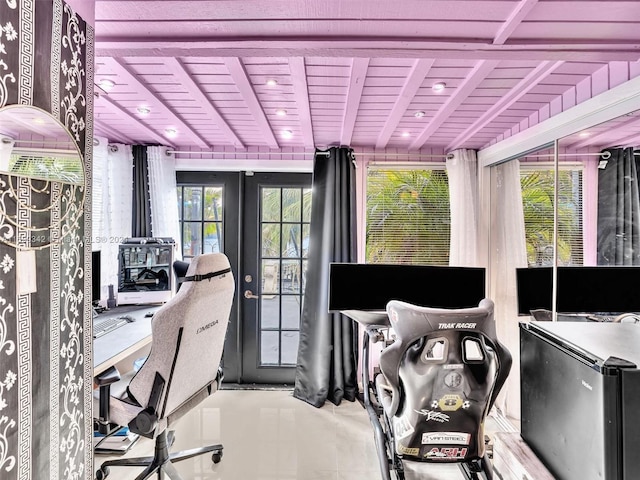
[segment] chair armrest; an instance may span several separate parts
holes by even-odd
[[[120,380],[121,376],[119,372],[115,366],[112,366],[106,370],[95,377],[94,380],[97,386],[101,387],[110,385]]]

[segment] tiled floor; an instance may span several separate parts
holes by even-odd
[[[198,407],[182,418],[176,426],[176,439],[172,451],[221,442],[225,446],[222,462],[214,466],[209,455],[204,455],[175,464],[185,480],[379,480],[380,476],[371,426],[366,412],[359,403],[344,402],[337,407],[327,401],[323,408],[317,409],[293,397],[291,391],[221,390],[206,400]],[[419,476],[410,475],[406,479],[437,480],[463,480],[457,466],[427,464]],[[142,468],[112,467],[109,480],[133,480]],[[126,456],[143,456],[152,454],[153,442],[142,438]],[[96,467],[110,456],[95,456]],[[488,422],[487,429],[492,430],[492,422]]]

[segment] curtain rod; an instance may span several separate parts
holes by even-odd
[[[269,152],[228,152],[204,151],[200,152],[194,151],[181,151],[168,149],[165,154],[175,154],[204,155],[239,155],[255,157],[264,156],[286,156],[289,158],[300,156],[329,156],[329,152]],[[431,154],[391,153],[373,152],[369,153],[365,152],[354,152],[355,155],[371,157],[384,157],[407,158],[444,158],[449,159],[454,156],[451,154]]]
[[[12,149],[11,153],[25,154],[34,153],[41,153],[53,155],[60,155],[77,156],[79,155],[78,151],[74,150],[55,149],[39,148],[34,148],[26,147],[22,148],[20,147],[16,147]]]
[[[611,151],[606,151],[601,153],[572,153],[558,154],[559,157],[580,156],[598,156],[606,160],[611,159]],[[555,154],[541,154],[537,155],[525,155],[517,158],[546,158],[553,157]],[[640,155],[640,152],[634,152],[634,155]]]

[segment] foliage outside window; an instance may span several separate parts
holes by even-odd
[[[527,255],[529,266],[553,265],[553,239],[554,171],[550,169],[536,169],[521,167],[521,181],[525,228]],[[560,169],[558,180],[558,238],[557,253],[559,265],[583,265],[582,176],[582,169]]]
[[[369,168],[367,174],[367,188],[366,263],[416,264],[449,265],[450,232],[450,210],[448,178],[445,169],[425,169],[421,170],[407,167],[398,169]]]

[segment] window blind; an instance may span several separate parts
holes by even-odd
[[[553,239],[554,221],[553,216],[554,194],[554,171],[550,168],[521,168],[521,181],[525,228],[528,262],[530,266],[553,265]],[[559,170],[558,187],[558,248],[557,253],[559,265],[583,265],[582,171],[580,167]]]
[[[447,175],[444,169],[417,169],[408,167],[388,169],[377,167],[369,167],[367,174],[366,262],[374,263],[448,265],[449,259],[450,230],[449,189]]]

